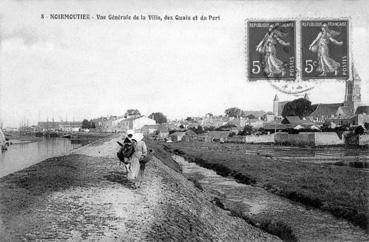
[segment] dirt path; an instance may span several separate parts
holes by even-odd
[[[0,179],[0,241],[29,241],[33,240],[44,241],[88,241],[92,240],[107,241],[256,241],[274,241],[279,239],[251,226],[238,218],[230,216],[224,211],[209,202],[209,197],[194,187],[192,183],[179,174],[164,165],[155,158],[148,164],[142,187],[138,190],[133,190],[115,156],[117,150],[116,139],[104,142],[97,142],[77,150],[72,154],[67,156],[49,159],[26,169],[7,176]]]

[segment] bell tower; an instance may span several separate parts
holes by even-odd
[[[357,107],[360,106],[361,100],[361,79],[353,65],[352,70],[352,78],[346,81],[345,94],[344,106],[349,108],[352,115],[355,113]]]
[[[278,116],[279,111],[278,110],[279,104],[278,106],[279,100],[279,99],[277,95],[278,94],[276,94],[273,101],[273,112],[275,116]]]

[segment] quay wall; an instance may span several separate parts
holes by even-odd
[[[359,138],[359,145],[362,146],[369,145],[369,135],[367,134],[365,135],[360,135]]]
[[[337,134],[336,132],[316,132],[315,135],[315,146],[335,145],[344,145],[345,143],[345,142],[344,138],[340,139]]]
[[[275,142],[276,144],[293,145],[315,145],[315,140],[314,133],[304,132],[300,132],[302,133],[296,134],[280,133],[276,133],[275,136]]]
[[[273,134],[269,134],[271,135],[265,135],[253,136],[255,135],[246,136],[245,139],[246,143],[274,143],[275,141],[275,135]]]
[[[344,139],[340,139],[337,134],[338,133],[332,132],[302,132],[298,134],[293,134],[283,133],[284,132],[275,134],[275,144],[298,145],[323,146],[336,145],[342,145],[345,143]]]

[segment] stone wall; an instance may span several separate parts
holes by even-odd
[[[364,134],[366,135],[360,135],[359,138],[359,145],[362,146],[369,145],[369,134]]]
[[[332,132],[302,132],[298,134],[279,133],[275,134],[275,143],[277,144],[294,145],[301,145],[320,146],[337,145],[341,145],[345,144],[344,139],[340,139],[337,134],[338,133]]]
[[[246,143],[273,143],[275,142],[275,138],[274,134],[269,134],[271,135],[265,135],[253,136],[255,135],[246,136]]]
[[[344,138],[340,139],[337,134],[336,132],[316,132],[315,135],[315,146],[319,146],[334,145],[342,145],[346,142],[344,142]]]
[[[276,144],[295,145],[309,145],[314,146],[315,144],[315,140],[314,133],[306,132],[302,132],[298,134],[278,133],[276,133],[275,136],[275,142]]]

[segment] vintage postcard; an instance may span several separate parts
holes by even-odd
[[[0,0],[0,242],[35,241],[348,241],[369,241],[369,50],[369,0],[241,0],[171,0],[87,0]]]

